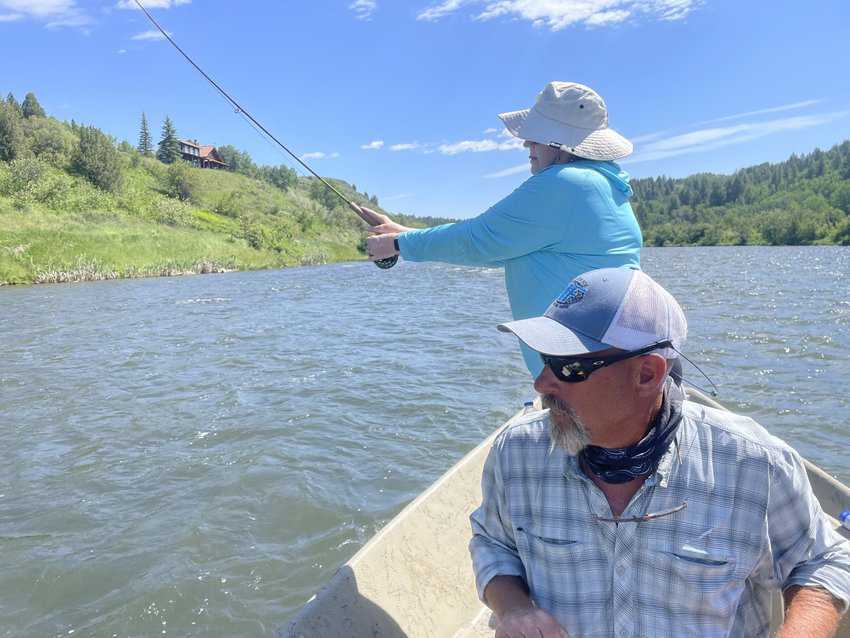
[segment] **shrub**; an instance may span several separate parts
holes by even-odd
[[[220,215],[232,218],[238,218],[242,207],[240,194],[236,191],[232,191],[222,196],[214,206],[212,211]]]
[[[47,169],[46,165],[40,160],[29,158],[22,158],[10,162],[0,181],[0,192],[6,195],[14,196],[21,199],[32,199],[32,194],[35,190],[37,183],[41,180]]]
[[[148,216],[158,223],[174,226],[190,225],[193,219],[191,207],[180,200],[159,195],[152,200],[152,205]]]
[[[122,184],[121,159],[119,154],[108,137],[96,127],[85,127],[80,129],[80,139],[78,147],[73,159],[73,166],[75,171],[103,190],[114,191],[118,190]]]
[[[73,155],[76,138],[64,125],[50,118],[34,118],[24,121],[25,134],[29,141],[30,149],[35,156],[59,167],[63,167],[67,165]]]
[[[199,187],[197,179],[191,168],[183,162],[179,161],[167,167],[165,175],[165,189],[166,194],[182,201],[190,200],[197,192]]]

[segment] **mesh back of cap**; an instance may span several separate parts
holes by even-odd
[[[606,343],[623,350],[635,350],[659,341],[670,340],[676,348],[680,348],[686,339],[687,325],[684,315],[678,303],[670,294],[648,276],[641,272],[635,272],[623,302],[602,340]],[[679,355],[671,348],[665,348],[657,351],[663,356],[670,359]]]

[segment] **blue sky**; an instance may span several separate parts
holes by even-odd
[[[721,172],[830,146],[850,137],[850,4],[845,0],[786,1],[676,0],[325,0],[297,1],[149,0],[146,4],[180,44],[256,117],[322,174],[342,178],[377,196],[386,208],[421,215],[467,217],[482,212],[528,177],[526,152],[503,134],[496,113],[529,107],[549,80],[579,81],[598,90],[608,104],[611,126],[635,141],[636,153],[622,164],[635,177]],[[213,144],[232,144],[249,152],[260,163],[292,165],[233,112],[125,0],[0,0],[0,93],[34,91],[51,115],[96,125],[119,138],[136,142],[140,113],[145,110],[157,138],[164,115],[172,117],[180,135]]]

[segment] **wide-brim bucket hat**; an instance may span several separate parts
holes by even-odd
[[[616,131],[608,127],[608,114],[605,102],[593,89],[579,83],[552,81],[538,95],[535,105],[529,109],[503,113],[498,116],[512,135],[521,139],[549,145],[556,144],[573,155],[592,160],[615,160],[632,154],[633,144]]]

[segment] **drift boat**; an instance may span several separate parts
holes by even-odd
[[[495,621],[490,611],[478,600],[468,548],[471,533],[468,515],[481,503],[480,481],[484,464],[491,446],[498,433],[527,412],[525,408],[497,430],[405,508],[352,557],[300,611],[284,630],[277,632],[280,638],[493,638]],[[850,539],[850,531],[841,527],[837,519],[839,513],[850,508],[850,489],[810,462],[805,461],[810,483],[823,509],[843,536]],[[721,410],[725,408],[699,391],[687,388],[688,400]],[[781,595],[777,594],[771,636],[782,622]],[[845,618],[835,638],[850,638],[850,619]]]

